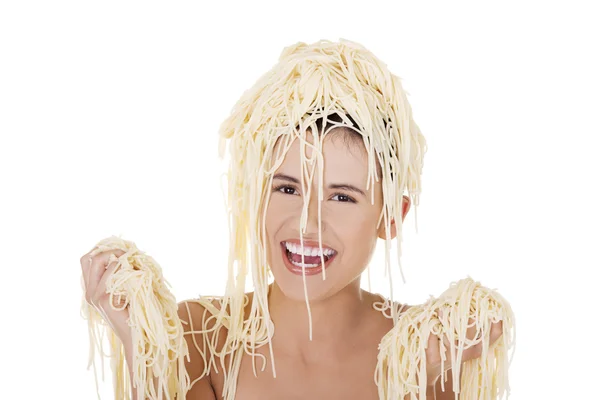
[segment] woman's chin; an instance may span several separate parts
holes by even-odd
[[[293,301],[305,302],[308,297],[308,301],[317,301],[329,297],[332,293],[335,285],[328,276],[326,280],[323,280],[321,275],[310,277],[306,277],[306,295],[302,277],[292,276],[285,276],[288,271],[280,271],[285,275],[281,278],[276,272],[273,272],[275,284],[276,284],[285,297]]]

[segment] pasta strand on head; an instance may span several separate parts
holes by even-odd
[[[306,224],[308,201],[314,177],[318,177],[319,225],[321,220],[321,201],[323,197],[323,172],[322,149],[325,132],[319,137],[316,127],[317,120],[331,122],[326,117],[336,114],[342,122],[332,124],[355,130],[363,137],[368,156],[369,169],[367,187],[382,179],[384,203],[381,218],[386,228],[386,272],[390,280],[390,297],[393,301],[389,252],[391,248],[391,221],[396,220],[399,251],[402,238],[402,193],[406,189],[415,206],[419,205],[420,181],[426,142],[412,118],[412,112],[399,78],[389,72],[386,65],[360,44],[341,38],[338,43],[322,40],[310,45],[300,42],[284,48],[277,64],[244,93],[220,128],[220,156],[224,157],[228,147],[230,160],[228,176],[228,208],[231,226],[231,249],[228,265],[229,276],[223,304],[230,306],[231,314],[239,320],[244,311],[240,302],[233,300],[244,296],[247,273],[252,274],[254,289],[251,311],[252,324],[232,324],[227,339],[229,349],[236,344],[253,353],[259,343],[267,343],[273,359],[270,339],[275,327],[267,325],[271,321],[267,299],[268,276],[267,247],[263,216],[269,201],[268,189],[275,171],[282,162],[294,139],[301,142],[301,178],[304,203],[300,225],[300,240],[302,245]],[[309,323],[308,337],[312,339],[312,322],[305,278],[303,280]],[[233,399],[234,375],[229,375],[225,383],[228,400]],[[305,138],[309,127],[312,134],[312,144]],[[382,165],[382,177],[377,176],[376,164]],[[313,156],[309,159],[305,155],[307,146],[311,148]],[[283,143],[276,152],[275,144],[278,140]],[[276,376],[275,360],[272,359],[273,375]],[[322,237],[319,229],[319,246],[322,250]],[[395,322],[398,310],[391,309]],[[398,264],[403,279],[400,260]],[[321,275],[326,278],[324,268]]]

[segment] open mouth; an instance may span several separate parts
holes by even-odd
[[[302,274],[304,269],[306,275],[311,275],[321,272],[323,268],[327,268],[328,266],[337,254],[337,251],[324,247],[322,251],[314,247],[305,245],[304,257],[300,254],[302,250],[298,244],[285,242],[281,242],[282,254],[287,268],[293,273],[298,274]],[[302,262],[304,258],[304,263]]]

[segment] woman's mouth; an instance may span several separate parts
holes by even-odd
[[[312,243],[308,244],[305,241],[304,252],[304,256],[301,255],[302,249],[299,243],[295,242],[289,242],[285,241],[281,242],[282,254],[284,263],[290,272],[299,275],[303,275],[303,266],[305,275],[312,275],[320,273],[323,269],[328,267],[337,254],[337,251],[330,248],[324,247],[322,253],[319,249],[318,242],[315,247]],[[304,263],[302,262],[302,258],[304,258]],[[321,262],[324,261],[324,266]]]

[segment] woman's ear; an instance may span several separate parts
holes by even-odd
[[[411,202],[410,197],[404,195],[403,197],[402,212],[402,220],[404,223],[404,220],[410,208],[411,204]]]
[[[410,208],[411,204],[410,198],[407,196],[403,196],[402,215],[402,221],[403,221]],[[397,235],[397,232],[395,220],[392,218],[390,225],[390,239],[394,239]],[[381,223],[378,232],[378,237],[385,240],[386,239],[385,232],[385,226]]]
[[[394,239],[395,238],[397,234],[395,221],[393,218],[390,222],[390,239]],[[385,240],[386,239],[385,226],[382,222],[378,230],[378,237]]]

